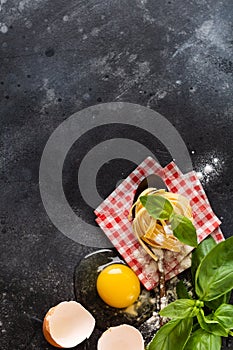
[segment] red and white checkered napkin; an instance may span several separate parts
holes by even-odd
[[[219,227],[220,221],[213,212],[204,190],[194,171],[184,175],[173,162],[169,163],[166,167],[162,168],[158,162],[152,158],[148,157],[101,203],[95,211],[97,217],[96,221],[118,251],[127,263],[134,271],[138,276],[143,285],[149,290],[155,287],[159,280],[159,276],[157,268],[157,264],[144,250],[136,239],[132,229],[132,223],[128,218],[129,211],[133,201],[136,190],[141,181],[147,176],[151,174],[158,174],[165,182],[169,191],[181,194],[190,199],[190,204],[192,208],[194,220],[194,224],[197,230],[199,243],[210,234],[211,234],[217,243],[225,239]],[[173,277],[183,271],[190,266],[190,253],[193,248],[185,245],[182,253],[176,253],[166,250],[164,252],[164,259],[165,275],[167,280]]]

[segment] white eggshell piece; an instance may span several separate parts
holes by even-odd
[[[125,324],[118,326],[109,328],[107,331],[105,331],[99,339],[97,349],[100,350],[144,350],[144,341],[142,335],[135,327]]]
[[[50,317],[49,322],[49,326],[50,334],[54,341],[62,347],[67,348],[73,347],[79,344],[85,340],[85,339],[89,338],[93,331],[95,326],[95,319],[81,304],[74,301],[70,301],[68,302],[62,302],[56,306],[53,313]]]

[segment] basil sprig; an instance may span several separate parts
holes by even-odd
[[[195,247],[198,245],[197,238],[196,230],[192,222],[186,217],[175,213],[172,205],[170,201],[162,196],[156,195],[157,196],[151,195],[140,196],[140,200],[142,204],[146,209],[151,216],[157,220],[166,220],[171,226],[171,228],[175,237],[185,244]]]
[[[176,350],[221,350],[221,336],[226,337],[233,334],[233,305],[224,302],[233,288],[233,237],[232,237],[217,245],[213,243],[212,238],[208,238],[200,244],[193,254],[192,265],[191,271],[194,276],[194,287],[198,300],[191,299],[183,283],[178,288],[180,294],[184,297],[175,301],[160,311],[160,315],[171,319],[168,323],[161,327],[152,340],[146,347],[147,350],[171,350],[175,345]],[[211,302],[211,309],[207,308]]]

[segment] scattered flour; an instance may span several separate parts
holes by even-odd
[[[3,34],[6,34],[8,32],[8,28],[6,24],[2,23],[0,23],[0,27],[1,25],[0,30]]]
[[[25,22],[25,26],[29,29],[34,25],[32,23],[28,18]]]
[[[196,32],[196,37],[201,40],[204,40],[209,39],[209,36],[211,32],[213,29],[214,24],[213,20],[205,20],[202,25],[198,28],[197,28],[195,32]]]
[[[94,28],[93,28],[91,32],[91,36],[97,37],[100,31],[100,29],[96,27]]]
[[[165,98],[167,94],[167,92],[165,91],[158,91],[156,94],[157,99],[160,100]]]
[[[128,62],[130,63],[136,60],[138,56],[137,54],[131,54],[129,57]]]
[[[172,57],[174,58],[178,55],[182,54],[186,49],[192,48],[193,52],[199,52],[200,47],[202,51],[202,45],[200,45],[200,41],[204,43],[206,47],[206,50],[213,46],[226,51],[226,42],[224,37],[224,33],[228,33],[230,29],[228,25],[222,21],[221,23],[217,18],[215,19],[210,19],[205,21],[196,29],[194,33],[190,38],[177,48]]]
[[[66,22],[70,21],[69,20],[69,16],[68,15],[64,15],[63,17],[63,21]]]
[[[204,167],[204,172],[205,174],[209,174],[214,170],[212,165],[208,164]]]
[[[0,12],[2,9],[4,4],[7,3],[7,0],[0,0]]]
[[[156,22],[156,19],[153,17],[152,17],[150,12],[146,6],[147,4],[147,0],[136,0],[136,4],[142,11],[142,15],[144,23],[147,23],[152,24]]]
[[[154,310],[151,317],[148,318],[144,323],[139,326],[139,330],[142,332],[145,342],[148,343],[150,342],[156,332],[160,329],[161,319],[159,315],[160,308],[160,304],[164,304],[169,303],[168,304],[176,300],[177,298],[176,290],[176,286],[179,281],[179,277],[175,277],[170,280],[166,282],[166,298],[164,298],[161,303],[159,296],[159,289],[157,286],[154,290],[155,294],[154,302],[153,300],[154,306]],[[189,291],[190,291],[191,285],[191,284],[184,279],[183,281]]]
[[[51,105],[57,104],[56,94],[54,89],[49,87],[49,81],[47,78],[43,80],[43,86],[41,88],[45,93],[45,95],[44,99],[42,103],[42,107],[43,106],[41,110],[42,113]]]
[[[203,183],[207,183],[210,181],[214,181],[215,178],[220,175],[222,171],[222,167],[224,163],[224,161],[219,158],[215,155],[213,155],[207,158],[206,156],[206,159],[208,159],[208,163],[206,160],[203,159],[199,162],[201,163],[199,167],[197,168],[197,172],[196,172],[198,179],[202,181]]]

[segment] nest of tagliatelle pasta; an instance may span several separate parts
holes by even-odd
[[[192,211],[188,198],[176,193],[168,192],[163,189],[148,188],[141,193],[137,200],[131,208],[130,213],[130,218],[133,218],[133,230],[138,240],[142,246],[156,262],[161,254],[161,249],[165,249],[176,252],[180,252],[185,242],[183,242],[174,235],[174,225],[172,226],[172,219],[175,215],[180,218],[183,217],[192,222]],[[157,203],[158,208],[153,210],[153,199],[155,207]],[[165,207],[169,204],[169,208]],[[180,224],[177,221],[177,226]]]

